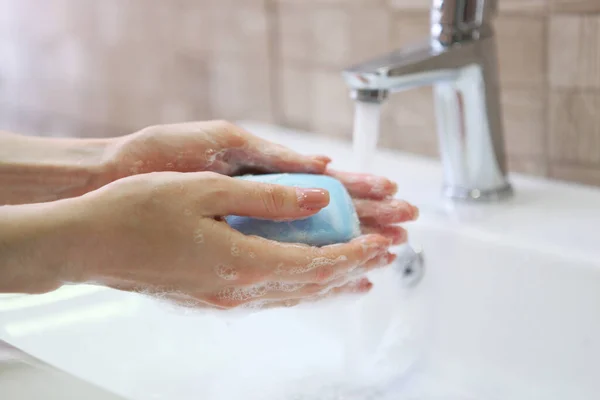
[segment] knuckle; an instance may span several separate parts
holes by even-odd
[[[262,196],[261,196],[263,204],[265,208],[268,212],[276,212],[282,210],[285,206],[287,197],[284,191],[279,189],[273,190],[265,190]]]
[[[326,282],[332,279],[334,275],[334,267],[331,265],[326,265],[320,267],[316,269],[316,274],[315,278],[316,282]]]
[[[214,122],[217,128],[217,130],[223,133],[225,137],[227,146],[230,147],[235,148],[244,146],[247,142],[247,136],[243,130],[235,124],[225,120],[218,120]]]
[[[223,180],[223,176],[222,175],[215,172],[212,172],[208,171],[206,172],[202,172],[201,175],[201,179],[207,183],[215,183],[219,182]]]

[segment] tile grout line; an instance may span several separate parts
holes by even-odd
[[[545,105],[543,122],[544,138],[544,176],[548,178],[551,174],[551,138],[552,132],[550,120],[551,116],[550,107],[551,109],[551,88],[550,65],[550,50],[551,52],[550,33],[551,15],[549,14],[550,6],[548,2],[545,3],[546,11],[543,35],[544,45],[545,73],[545,86],[544,90],[545,98]]]
[[[273,118],[275,123],[283,125],[284,121],[283,112],[281,106],[280,95],[281,91],[280,84],[280,73],[281,75],[279,46],[280,44],[280,36],[278,27],[279,15],[279,7],[276,1],[272,0],[265,0],[264,10],[267,24],[268,62],[271,70],[270,77],[270,99]]]

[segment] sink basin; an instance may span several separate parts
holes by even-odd
[[[254,312],[247,310],[220,312],[180,310],[155,299],[93,286],[67,286],[45,296],[0,296],[0,339],[71,375],[128,399],[359,399],[532,400],[597,399],[600,392],[600,251],[596,227],[600,226],[600,190],[517,176],[511,177],[517,196],[503,204],[457,205],[440,200],[441,172],[438,162],[391,151],[381,151],[372,172],[388,175],[399,182],[400,196],[421,206],[421,220],[409,226],[411,244],[423,249],[426,273],[417,286],[406,286],[399,268],[390,268],[373,273],[374,290],[362,298],[349,297],[295,308]],[[244,124],[251,131],[306,153],[313,149],[334,156],[337,168],[352,169],[351,145],[248,122]]]

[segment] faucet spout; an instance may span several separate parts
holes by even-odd
[[[456,80],[459,74],[459,69],[471,64],[476,64],[480,62],[481,58],[483,40],[467,42],[456,48],[441,47],[437,42],[430,41],[395,51],[387,55],[351,67],[343,71],[343,76],[350,88],[357,89],[400,91],[422,86],[434,85],[435,83]]]
[[[388,94],[423,86],[433,86],[441,160],[443,165],[445,195],[453,199],[484,201],[503,199],[512,195],[512,189],[507,177],[507,173],[496,57],[496,40],[489,20],[495,9],[495,0],[433,0],[431,37],[428,41],[402,49],[351,67],[343,71],[343,77],[351,90],[353,98],[358,101],[381,102],[387,98]]]

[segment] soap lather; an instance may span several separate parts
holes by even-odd
[[[273,240],[290,243],[301,243],[316,246],[323,246],[338,243],[347,242],[361,234],[359,220],[351,198],[346,189],[341,182],[334,178],[322,175],[298,174],[269,174],[265,175],[247,175],[238,178],[252,181],[304,188],[318,188],[327,190],[330,195],[330,204],[312,216],[304,219],[291,221],[277,221],[230,215],[226,219],[231,227],[247,235],[254,235]]]

